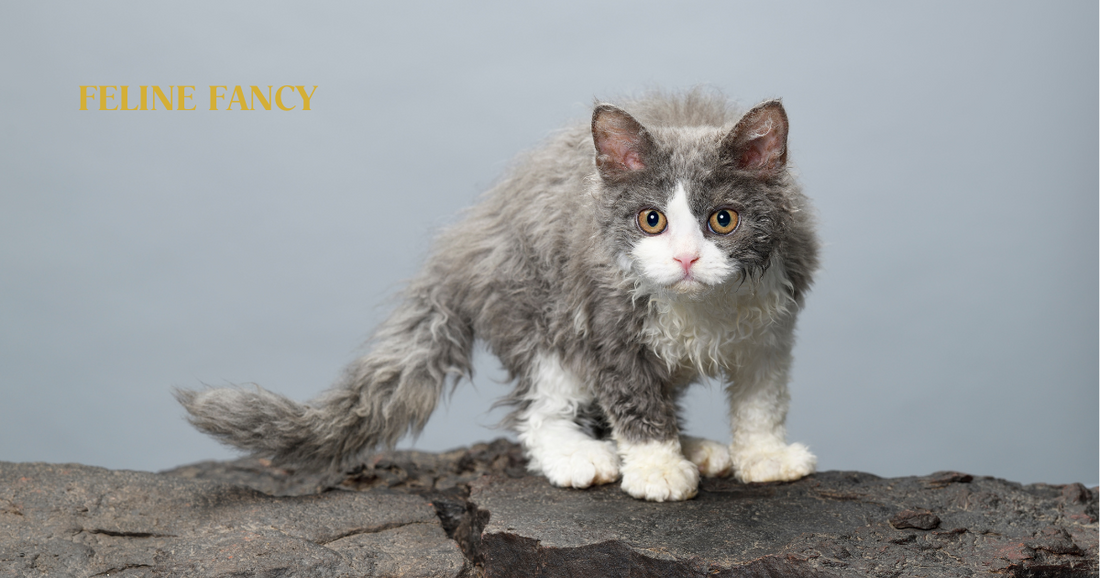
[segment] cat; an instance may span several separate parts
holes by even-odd
[[[507,370],[516,388],[503,402],[515,408],[504,422],[517,432],[533,472],[544,474],[555,486],[579,488],[621,480],[621,489],[636,498],[654,501],[686,500],[696,495],[700,476],[734,475],[743,482],[792,481],[814,472],[816,460],[805,445],[784,441],[794,326],[817,265],[818,247],[811,210],[787,163],[788,118],[780,100],[768,100],[743,113],[720,94],[696,90],[680,94],[654,94],[615,105],[597,102],[589,124],[569,126],[527,155],[453,227],[443,233],[422,272],[405,289],[402,301],[368,341],[370,351],[349,366],[340,382],[305,406],[263,389],[223,388],[175,392],[194,426],[226,442],[300,471],[343,472],[362,462],[371,451],[422,429],[447,387],[470,375],[474,339],[483,340]],[[733,439],[730,445],[681,435],[677,399],[686,387],[705,376],[726,382]]]

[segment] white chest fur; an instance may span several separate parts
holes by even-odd
[[[743,356],[752,354],[752,350],[776,338],[770,329],[794,312],[795,304],[790,296],[789,284],[781,263],[775,261],[761,278],[740,283],[736,280],[691,299],[676,295],[653,295],[650,302],[650,313],[643,327],[643,339],[671,367],[687,367],[702,375],[717,376],[744,363]]]

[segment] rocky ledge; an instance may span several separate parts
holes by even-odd
[[[441,454],[397,451],[380,454],[333,489],[316,479],[294,476],[257,459],[200,463],[157,474],[72,465],[0,463],[0,576],[284,576],[353,577],[604,576],[608,577],[953,576],[1081,577],[1098,575],[1097,490],[1079,485],[1020,484],[956,472],[888,479],[857,472],[822,472],[793,483],[739,484],[727,479],[705,480],[695,500],[660,504],[635,501],[612,485],[582,491],[553,488],[543,478],[527,475],[519,448],[505,439]]]

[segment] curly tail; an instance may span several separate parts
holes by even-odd
[[[371,338],[371,351],[349,366],[340,382],[309,403],[304,405],[263,389],[219,388],[199,391],[175,390],[175,397],[186,408],[192,425],[228,444],[272,459],[277,464],[298,471],[338,475],[353,467],[379,446],[393,446],[403,435],[421,431],[449,383],[470,375],[473,340],[472,324],[443,302],[441,286],[424,283],[409,288],[409,296]]]

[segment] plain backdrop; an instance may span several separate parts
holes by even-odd
[[[896,477],[951,469],[1027,482],[1098,481],[1098,4],[1087,2],[995,2],[793,2],[295,3],[2,3],[0,15],[0,460],[70,462],[149,471],[236,454],[188,426],[170,388],[253,383],[304,401],[333,383],[422,260],[434,235],[496,180],[514,156],[567,122],[586,122],[595,99],[704,85],[747,105],[781,96],[790,115],[790,156],[818,212],[824,263],[799,324],[788,433],[817,452],[821,469],[849,469]],[[411,447],[441,450],[503,435],[490,403],[507,390],[495,359],[483,353],[474,384],[464,383]],[[194,85],[196,111],[79,111],[79,85]],[[208,85],[317,85],[310,111],[206,111]],[[690,432],[722,440],[729,437],[722,390],[714,384],[695,387],[684,405]]]

